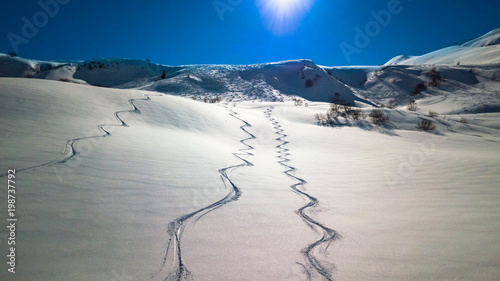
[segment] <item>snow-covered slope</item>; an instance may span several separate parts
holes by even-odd
[[[314,101],[327,101],[337,93],[347,102],[354,104],[356,102],[368,102],[354,95],[352,91],[326,73],[322,68],[307,60],[288,61],[276,63],[253,65],[202,65],[171,67],[154,64],[147,61],[118,59],[104,59],[81,62],[42,62],[3,55],[0,55],[0,77],[26,77],[44,79],[106,87],[130,89],[139,89],[192,97],[201,100],[205,98],[213,98],[218,97],[229,100],[250,100],[281,101],[297,96]],[[165,70],[165,79],[160,78]]]
[[[88,61],[77,61],[63,62],[41,61],[31,60],[0,54],[0,77],[6,77],[33,78],[44,79],[106,87],[117,87],[126,83],[134,83],[141,84],[147,79],[154,77],[158,78],[164,70],[170,77],[183,68],[157,65],[146,61],[125,59],[104,59]]]
[[[0,95],[1,129],[0,150],[2,175],[9,169],[16,169],[16,192],[19,222],[17,248],[18,263],[16,276],[1,270],[0,280],[127,280],[131,275],[132,280],[148,280],[159,273],[168,243],[167,225],[176,218],[196,210],[206,202],[218,201],[226,192],[218,170],[239,162],[233,155],[239,148],[239,139],[246,135],[239,128],[242,122],[230,116],[225,109],[174,96],[160,97],[158,93],[110,89],[35,79],[0,78]],[[0,250],[6,253],[5,230],[1,230]],[[143,105],[153,100],[155,105],[144,109]],[[7,188],[0,190],[2,198],[6,198]],[[202,188],[218,191],[212,194]]]
[[[496,29],[480,37],[458,46],[452,46],[423,55],[419,56],[397,56],[385,64],[388,65],[410,65],[441,64],[450,64],[473,65],[496,64],[500,64],[500,44],[498,44],[500,40],[500,29]]]
[[[500,28],[499,28],[489,32],[484,35],[472,40],[465,43],[461,46],[474,47],[485,47],[500,44]]]
[[[2,201],[15,190],[15,198],[16,232],[0,227],[0,252],[12,253],[8,240],[15,237],[15,274],[0,269],[0,280],[162,280],[319,280],[497,280],[500,263],[500,157],[500,67],[496,65],[398,65],[351,67],[325,67],[303,60],[245,66],[213,65],[172,67],[125,59],[98,60],[89,62],[42,62],[0,55],[0,108],[0,178],[5,184],[0,193]],[[330,126],[314,118],[330,110],[329,98],[337,92],[342,100],[361,105],[359,121],[339,116]],[[495,40],[492,34],[468,43],[463,48],[487,50]],[[362,118],[378,106],[389,119],[381,124]],[[428,132],[417,129],[418,122],[430,121],[436,128]],[[299,107],[290,99],[296,95],[311,100]],[[223,100],[210,105],[200,100],[220,96]],[[15,182],[8,182],[8,170],[15,170]],[[417,102],[413,111],[405,106],[410,100]],[[7,223],[7,206],[0,218]],[[440,55],[443,61],[450,58],[446,52]]]
[[[229,100],[249,100],[282,101],[294,96],[300,97],[314,101],[327,101],[338,92],[347,102],[353,103],[357,101],[370,103],[354,95],[350,89],[330,76],[320,67],[308,60],[300,60],[275,63],[244,66],[217,65],[209,66],[185,66],[181,74],[164,80],[155,81],[145,85],[127,85],[126,87],[136,87],[140,89],[179,94],[198,98],[219,96]]]
[[[60,63],[41,61],[30,60],[3,54],[0,54],[0,77],[33,77],[37,73],[43,71],[47,71],[51,69],[57,68],[64,64]]]
[[[448,65],[430,66],[404,66],[397,65],[384,67],[372,73],[367,82],[361,85],[354,84],[357,94],[380,104],[387,104],[391,102],[404,107],[410,100],[422,101],[430,99],[436,104],[436,110],[438,103],[445,102],[438,112],[446,113],[489,112],[498,110],[500,103],[500,80],[500,66],[452,66]],[[436,86],[429,84],[432,80],[430,76],[435,71],[440,78]]]
[[[186,277],[196,280],[365,280],[494,280],[498,275],[500,218],[498,181],[500,126],[498,113],[467,114],[469,125],[454,121],[458,115],[436,116],[436,135],[417,131],[415,125],[424,115],[401,108],[386,111],[391,120],[384,126],[376,126],[365,120],[362,127],[323,127],[316,124],[313,116],[329,109],[328,103],[310,102],[308,107],[294,106],[293,102],[246,102],[211,104],[154,92],[96,87],[36,79],[0,78],[1,119],[0,170],[16,169],[17,212],[18,222],[16,252],[18,259],[16,276],[2,270],[1,280],[175,280]],[[7,233],[5,227],[0,233],[0,249],[7,254]],[[454,101],[455,97],[441,96],[443,100]],[[8,194],[5,188],[0,191],[3,199]]]

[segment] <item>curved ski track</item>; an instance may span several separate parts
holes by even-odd
[[[54,165],[63,164],[71,160],[76,158],[79,154],[79,152],[75,150],[74,145],[76,142],[87,139],[102,138],[107,137],[113,135],[103,127],[112,126],[117,126],[128,127],[128,125],[120,118],[119,113],[141,113],[134,103],[135,101],[142,100],[146,101],[150,100],[150,95],[146,94],[144,98],[130,99],[128,101],[132,108],[133,109],[127,110],[122,110],[114,112],[115,117],[120,124],[101,124],[97,125],[98,129],[104,134],[70,139],[66,143],[64,153],[66,153],[64,158],[25,168],[20,169],[16,169],[16,173],[31,170],[42,167],[47,166]],[[7,172],[3,174],[0,174],[0,178],[7,176]]]
[[[227,174],[229,170],[242,167],[253,166],[251,162],[242,157],[254,155],[249,151],[255,149],[245,142],[257,138],[246,130],[252,125],[238,117],[238,113],[228,109],[229,115],[243,122],[243,125],[239,128],[249,136],[239,141],[246,147],[238,150],[240,151],[232,154],[242,161],[242,163],[220,169],[219,172],[221,179],[226,187],[230,185],[230,189],[226,196],[218,201],[189,214],[184,215],[169,223],[168,228],[169,239],[166,252],[163,263],[158,274],[163,270],[168,260],[173,268],[173,272],[167,272],[167,277],[163,280],[168,281],[181,281],[188,280],[191,274],[184,263],[182,257],[182,253],[181,240],[184,229],[188,220],[195,218],[195,222],[207,214],[219,208],[240,198],[242,192]]]
[[[319,202],[318,199],[299,189],[299,187],[303,187],[307,183],[304,179],[294,176],[293,173],[296,169],[296,168],[287,164],[291,160],[287,158],[290,154],[287,152],[290,150],[284,147],[290,142],[284,140],[287,136],[279,123],[271,114],[274,108],[275,107],[270,107],[265,111],[265,115],[274,126],[275,132],[279,137],[275,139],[282,143],[275,147],[278,148],[279,159],[282,159],[277,162],[287,169],[284,173],[289,177],[298,182],[290,186],[293,192],[308,199],[310,203],[308,203],[297,210],[297,212],[300,216],[308,225],[312,229],[322,234],[322,237],[302,250],[302,252],[312,268],[321,276],[326,280],[330,281],[334,280],[330,272],[313,254],[315,248],[321,245],[326,244],[325,252],[333,241],[340,238],[340,234],[336,231],[324,225],[310,217],[306,212],[307,209],[317,206]],[[308,271],[308,281],[311,275]]]

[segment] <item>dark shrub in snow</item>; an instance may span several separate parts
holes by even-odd
[[[429,120],[423,119],[425,120],[421,120],[417,125],[416,128],[419,130],[427,131],[431,131],[435,129],[435,126],[431,120]]]
[[[374,109],[369,115],[369,117],[371,117],[373,123],[377,124],[381,124],[385,122],[389,119],[387,115],[380,109]]]
[[[311,79],[307,79],[305,83],[305,87],[308,88],[312,87],[314,83],[313,82]]]

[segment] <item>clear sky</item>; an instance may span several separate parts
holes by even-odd
[[[48,0],[32,1],[19,0],[3,2],[0,20],[0,53],[14,51],[21,57],[43,60],[86,60],[94,58],[118,58],[149,59],[153,62],[171,65],[194,64],[247,64],[306,58],[311,59],[322,65],[375,65],[384,63],[399,54],[419,55],[474,38],[500,26],[500,1],[494,0],[321,0],[160,0],[141,1],[133,0]]]

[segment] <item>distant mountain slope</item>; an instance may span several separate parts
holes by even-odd
[[[44,79],[106,87],[129,89],[138,89],[191,97],[196,99],[213,98],[217,96],[230,100],[253,100],[280,101],[293,96],[297,96],[313,101],[327,101],[337,93],[348,103],[362,102],[369,103],[355,95],[350,89],[328,74],[325,70],[309,60],[299,60],[253,65],[203,65],[181,66],[176,67],[153,64],[148,61],[121,59],[103,59],[88,61],[52,62],[30,60],[6,55],[0,55],[0,77],[19,77]],[[165,70],[165,79],[160,78]]]
[[[484,35],[472,40],[465,43],[461,46],[474,47],[485,47],[500,44],[500,28],[499,28],[489,32]]]
[[[500,64],[500,28],[492,31],[482,36],[458,46],[453,46],[442,49],[420,56],[407,56],[403,55],[397,56],[390,60],[384,65],[412,65],[435,64],[450,64],[473,65],[496,64]]]
[[[328,102],[337,92],[341,99],[350,104],[360,103],[385,102],[390,98],[404,102],[409,99],[419,98],[409,94],[420,84],[429,82],[426,76],[437,64],[437,70],[449,81],[453,80],[466,85],[471,85],[474,90],[477,83],[462,79],[469,76],[479,80],[480,87],[488,87],[495,84],[499,77],[500,53],[500,29],[496,29],[480,37],[458,46],[452,46],[420,56],[398,56],[387,62],[385,66],[333,67],[318,66],[312,60],[295,60],[272,63],[249,65],[211,65],[165,66],[141,60],[121,59],[102,59],[87,61],[38,61],[0,54],[0,77],[18,77],[43,79],[122,89],[137,89],[171,94],[201,100],[220,98],[229,101],[255,100],[260,101],[282,101],[298,97],[313,101]],[[402,67],[388,68],[395,65],[406,66],[419,66],[419,69]],[[429,89],[423,89],[423,94],[429,93]],[[446,93],[451,89],[440,89]]]
[[[33,78],[55,80],[108,87],[117,87],[123,84],[135,81],[142,81],[147,78],[155,77],[159,77],[163,71],[170,75],[182,69],[182,67],[173,67],[154,64],[146,61],[125,59],[103,59],[88,61],[70,61],[66,62],[48,61],[40,61],[32,60],[0,54],[0,77],[10,77]]]

